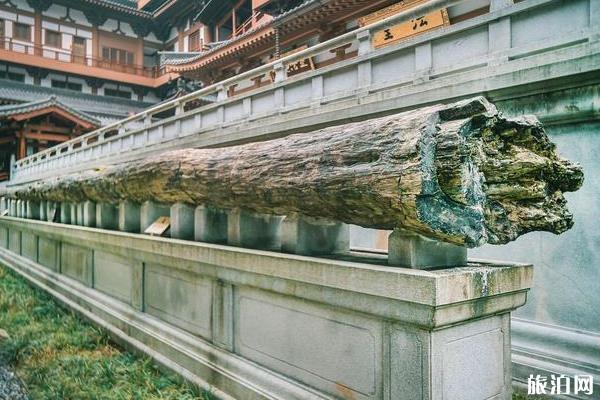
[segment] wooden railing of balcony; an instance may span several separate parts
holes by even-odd
[[[265,15],[263,12],[255,10],[249,18],[240,25],[236,27],[233,37],[239,36],[248,31],[253,27],[257,25],[257,24]]]
[[[46,46],[42,46],[11,39],[13,38],[0,37],[0,50],[6,50],[17,53],[30,55],[67,63],[74,63],[90,67],[95,67],[118,72],[153,78],[157,78],[161,76],[166,72],[164,67],[159,66],[153,67],[148,67],[139,65],[116,63],[108,60],[73,54],[72,50],[50,48]]]

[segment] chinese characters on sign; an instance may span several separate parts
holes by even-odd
[[[593,376],[589,375],[576,375],[572,378],[563,374],[557,375],[552,374],[549,380],[547,376],[535,375],[530,375],[528,379],[528,394],[531,395],[556,394],[578,394],[593,395]]]
[[[373,40],[375,48],[381,47],[432,29],[447,25],[447,21],[448,19],[445,10],[439,10],[420,17],[416,18],[404,23],[394,25],[380,31],[375,32]]]
[[[315,69],[314,63],[311,57],[309,57],[299,60],[293,63],[286,64],[287,76],[292,76],[304,72]],[[282,54],[282,58],[296,53],[308,48],[307,44]]]

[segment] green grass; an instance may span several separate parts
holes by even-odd
[[[0,327],[9,333],[10,338],[0,342],[0,357],[9,363],[25,383],[32,400],[44,399],[69,400],[133,399],[148,400],[160,399],[169,400],[212,400],[212,396],[184,382],[177,376],[160,369],[148,358],[144,358],[122,350],[110,341],[107,334],[71,312],[62,308],[47,294],[30,286],[6,267],[0,266]]]

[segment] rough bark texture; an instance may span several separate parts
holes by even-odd
[[[115,203],[123,200],[174,203],[205,204],[223,208],[241,207],[253,211],[283,215],[297,213],[378,229],[404,228],[435,239],[472,247],[488,243],[500,244],[508,242],[527,232],[540,230],[561,233],[573,226],[572,216],[567,210],[563,192],[576,190],[582,185],[583,173],[579,166],[559,157],[539,122],[534,118],[507,119],[482,97],[448,105],[438,105],[382,118],[328,128],[275,140],[232,147],[211,149],[191,149],[168,152],[140,161],[58,178],[18,190],[14,195],[21,199],[78,202],[86,200]]]

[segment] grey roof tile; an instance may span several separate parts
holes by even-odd
[[[6,99],[15,102],[28,102],[37,101],[41,99],[46,99],[51,96],[56,96],[57,100],[71,108],[90,115],[102,122],[107,121],[113,122],[124,118],[133,113],[138,113],[154,104],[149,103],[117,98],[111,98],[61,89],[38,86],[7,80],[0,79],[0,99]]]
[[[0,106],[0,117],[8,117],[12,115],[27,113],[54,106],[59,108],[88,122],[98,126],[100,125],[100,121],[93,117],[83,112],[74,109],[64,104],[58,100],[56,96],[51,96],[51,97],[33,102],[9,105]]]

